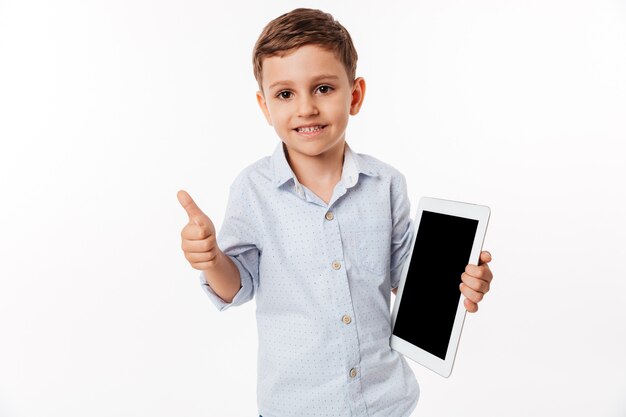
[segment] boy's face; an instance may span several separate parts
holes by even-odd
[[[257,100],[268,122],[275,130],[287,147],[291,156],[295,153],[312,157],[320,156],[338,146],[343,146],[349,115],[357,114],[361,106],[365,90],[365,81],[361,78],[357,78],[353,85],[349,82],[347,73],[342,63],[333,52],[316,45],[305,45],[282,57],[276,56],[264,58],[262,69],[262,91],[257,92]]]

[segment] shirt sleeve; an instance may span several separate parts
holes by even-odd
[[[399,174],[400,175],[392,180],[391,187],[392,221],[393,223],[391,246],[391,288],[397,288],[399,284],[404,263],[409,253],[413,234],[413,222],[410,216],[410,202],[408,196],[405,175]]]
[[[241,287],[230,304],[226,302],[218,296],[206,281],[202,272],[200,274],[201,285],[205,292],[220,312],[230,307],[243,304],[253,298],[259,283],[259,266],[260,252],[255,225],[259,224],[254,220],[254,202],[250,199],[251,192],[241,183],[246,183],[238,178],[230,187],[227,207],[222,226],[217,236],[217,243],[220,249],[232,260],[239,270]]]

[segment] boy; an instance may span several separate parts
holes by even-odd
[[[218,245],[213,224],[184,190],[177,197],[189,216],[189,223],[182,231],[182,248],[192,267],[202,271],[201,281],[207,294],[221,311],[256,297],[258,336],[258,407],[264,417],[349,416],[408,417],[416,405],[419,394],[418,382],[403,356],[390,349],[390,295],[398,286],[402,265],[408,255],[412,232],[405,178],[398,170],[372,157],[353,152],[344,139],[349,116],[358,114],[364,98],[365,80],[355,77],[357,55],[348,32],[330,15],[317,10],[296,9],[269,22],[255,45],[253,56],[255,76],[259,85],[257,100],[263,114],[281,139],[273,154],[245,168],[233,182]],[[468,265],[462,279],[461,290],[467,310],[475,312],[493,277],[489,269],[490,254],[481,253],[482,266]]]

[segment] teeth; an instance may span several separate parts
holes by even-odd
[[[321,129],[323,127],[319,126],[312,126],[308,127],[304,127],[298,128],[297,129],[298,132],[309,133],[317,131]]]

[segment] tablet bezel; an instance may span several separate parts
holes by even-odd
[[[401,353],[407,357],[446,378],[451,374],[459,343],[466,311],[463,301],[464,297],[460,295],[450,339],[444,360],[393,334],[399,307],[401,303],[405,283],[408,272],[423,211],[427,211],[478,220],[478,222],[468,263],[477,265],[480,257],[490,215],[490,208],[486,206],[450,200],[439,199],[430,197],[421,197],[416,211],[413,226],[413,235],[410,252],[404,263],[391,318],[391,331],[390,344],[391,348]]]

